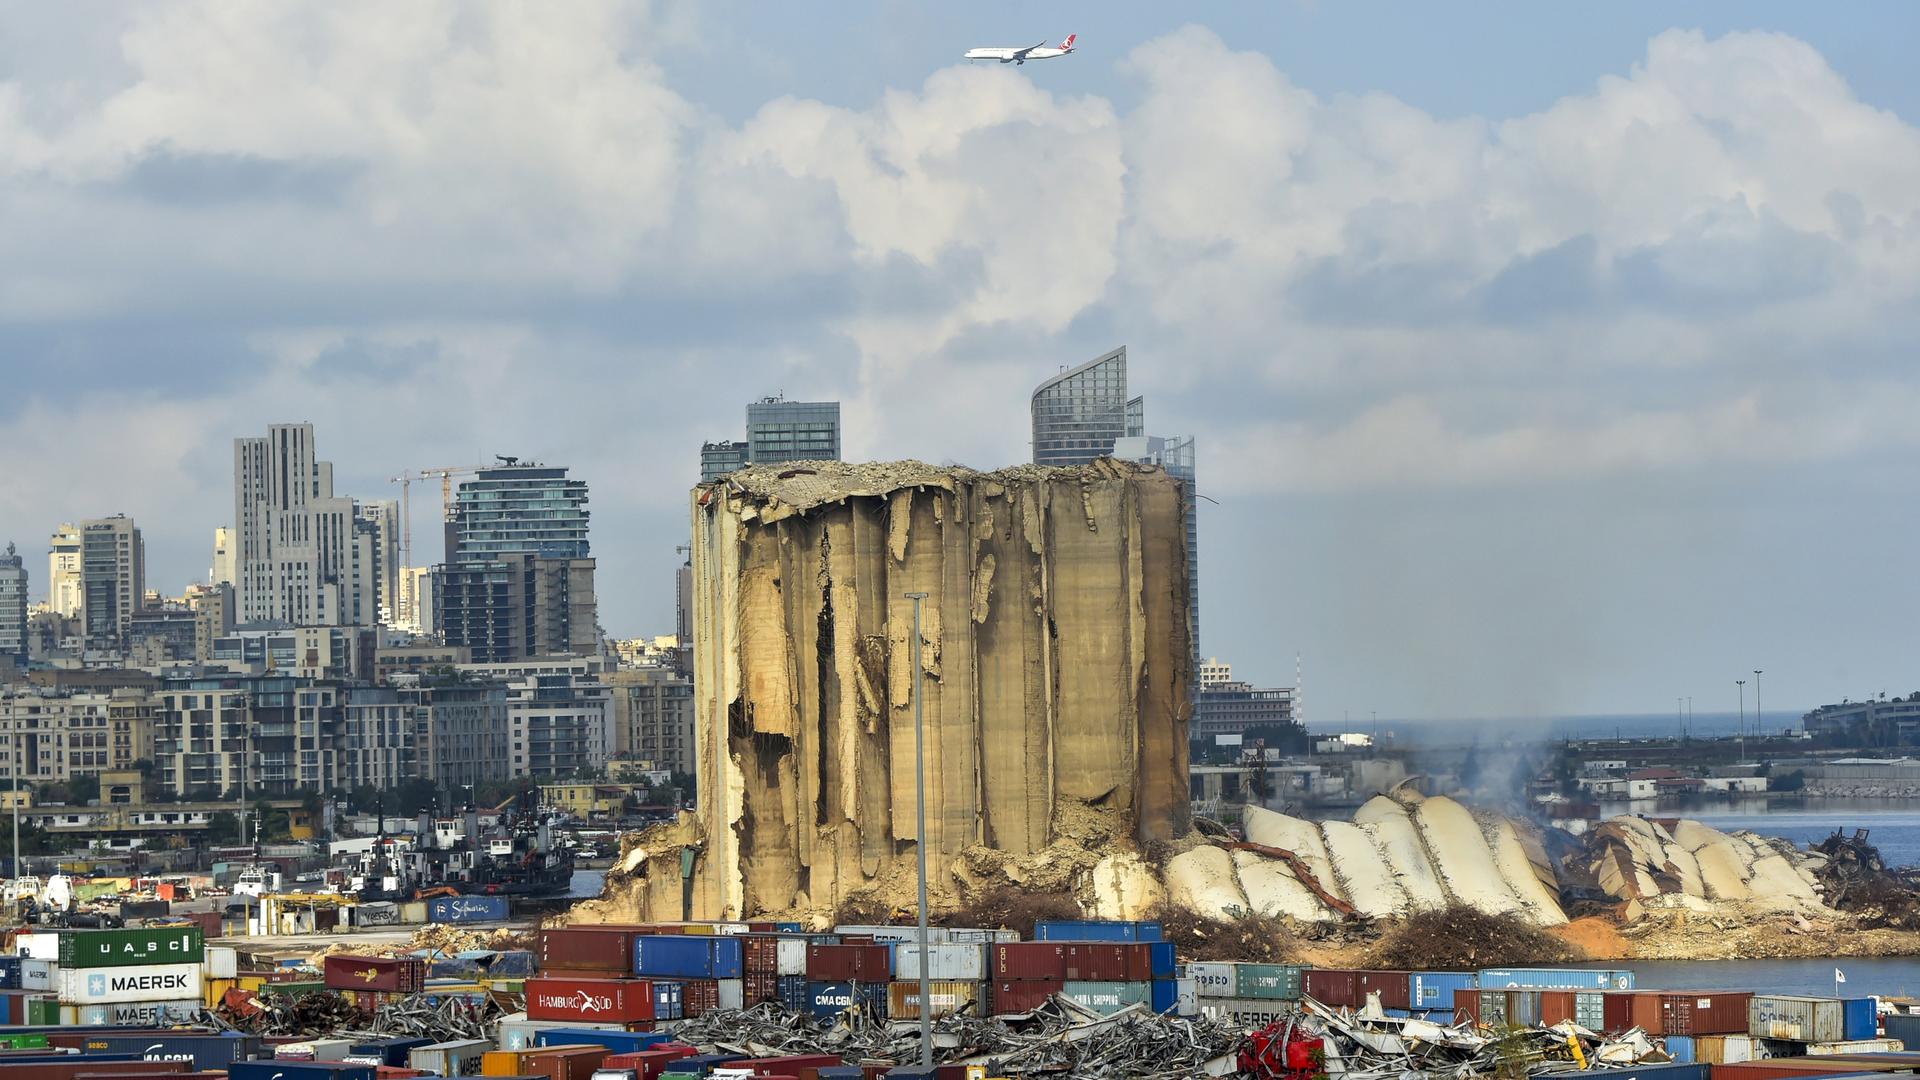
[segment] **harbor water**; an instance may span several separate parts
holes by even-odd
[[[1582,967],[1630,967],[1635,973],[1635,986],[1648,989],[1705,990],[1751,990],[1759,994],[1835,995],[1835,969],[1845,973],[1845,982],[1838,985],[1839,996],[1920,996],[1920,957],[1877,957],[1873,958],[1700,960],[1668,961],[1638,960],[1576,965]]]

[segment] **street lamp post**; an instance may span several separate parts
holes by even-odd
[[[1755,725],[1756,736],[1760,737],[1762,720],[1761,703],[1761,688],[1760,677],[1764,672],[1760,669],[1753,669],[1756,700]]]
[[[909,651],[913,674],[912,693],[914,705],[916,803],[916,846],[918,858],[918,915],[917,934],[919,957],[919,1011],[922,1067],[930,1072],[933,1067],[929,956],[927,843],[922,680],[922,602],[930,595],[924,591],[905,594],[913,603],[913,635]]]
[[[1739,706],[1737,735],[1740,763],[1745,764],[1744,743],[1744,686],[1746,679],[1736,680],[1736,684],[1739,689]]]

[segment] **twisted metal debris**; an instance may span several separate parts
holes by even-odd
[[[370,1016],[341,995],[332,993],[307,993],[295,996],[269,991],[250,998],[242,1005],[226,1004],[205,1016],[225,1029],[258,1035],[304,1037],[377,1038],[391,1036],[424,1037],[439,1042],[467,1039],[492,1039],[496,1024],[506,1011],[490,997],[419,993],[387,1001]]]

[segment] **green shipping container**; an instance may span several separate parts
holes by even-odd
[[[262,988],[262,992],[276,993],[291,997],[295,997],[313,993],[326,993],[331,992],[322,980],[272,983],[265,984]]]
[[[205,955],[203,931],[195,925],[135,929],[63,931],[60,938],[59,961],[61,967],[70,969],[172,964],[202,963]]]
[[[49,1047],[49,1041],[47,1036],[43,1034],[23,1034],[0,1034],[0,1049],[16,1050],[21,1049],[41,1049]]]
[[[1064,982],[1061,996],[1091,1010],[1104,1014],[1114,1013],[1133,1004],[1150,1003],[1151,984],[1142,982],[1070,981]]]
[[[27,999],[26,1022],[27,1026],[51,1026],[60,1024],[60,1006],[57,998],[52,996],[40,996]]]
[[[1249,963],[1238,963],[1234,969],[1234,997],[1271,1000],[1297,1000],[1301,998],[1304,966]]]

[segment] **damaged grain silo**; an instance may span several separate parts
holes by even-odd
[[[1015,857],[1037,853],[1054,841],[1059,817],[1094,809],[1143,843],[1187,832],[1188,649],[1186,547],[1179,485],[1161,469],[1104,459],[1076,468],[1025,466],[990,473],[911,462],[858,464],[822,462],[751,467],[695,489],[692,508],[698,808],[675,832],[688,860],[663,837],[652,842],[636,913],[660,919],[828,909],[850,894],[886,887],[910,874],[915,828],[912,663],[923,668],[929,849],[936,893],[949,894],[963,853],[985,849]],[[912,642],[913,592],[925,592],[922,641]]]

